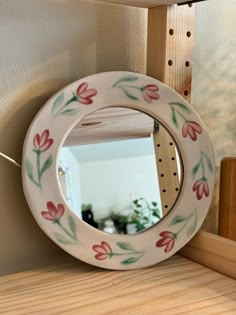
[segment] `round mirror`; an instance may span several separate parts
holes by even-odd
[[[126,72],[109,72],[91,76],[73,83],[61,90],[48,101],[33,121],[26,136],[23,150],[22,167],[23,189],[32,213],[40,226],[50,238],[71,255],[96,266],[112,269],[131,269],[149,266],[165,259],[174,254],[190,240],[198,230],[206,216],[213,195],[214,181],[214,155],[210,140],[203,124],[191,106],[179,95],[161,82],[143,75]],[[150,152],[144,145],[145,140],[150,143],[154,154],[152,158],[153,170],[146,170],[148,163],[141,162],[131,177],[130,172],[137,163],[132,161],[127,170],[127,161],[132,154]],[[78,159],[88,166],[78,173],[83,176],[83,183],[75,176],[75,172],[65,158],[68,150],[77,162],[76,151],[79,150]],[[135,129],[135,124],[145,122],[147,118],[150,129],[145,137],[139,133],[140,128]],[[141,215],[145,221],[134,221],[142,228],[128,232],[127,225]],[[73,184],[78,187],[76,193],[81,194],[77,207],[71,197]],[[123,167],[109,166],[111,160],[127,159]],[[120,174],[119,185],[112,190],[111,182],[117,181],[109,176],[116,173]],[[166,177],[177,180],[174,185],[167,183],[163,186]],[[116,223],[118,215],[121,222],[124,215],[126,228],[121,228],[122,222]],[[95,160],[99,155],[108,159],[104,162]],[[75,148],[74,139],[80,138],[79,148]],[[170,190],[174,193],[173,197],[164,198]],[[115,115],[115,119],[106,124],[106,119]],[[151,184],[152,176],[156,176],[156,183]],[[106,146],[105,154],[99,149]],[[87,218],[81,219],[88,209]],[[100,134],[98,130],[105,130],[106,134]],[[104,233],[111,232],[114,227],[118,233]],[[126,154],[122,147],[126,143]],[[96,179],[92,177],[91,173],[96,173]],[[92,219],[94,224],[86,223]],[[150,178],[143,178],[147,173]],[[146,187],[140,186],[143,181]],[[145,218],[150,214],[149,221]],[[123,127],[117,128],[120,123]],[[119,155],[113,156],[116,151]],[[168,136],[163,138],[163,133]],[[124,195],[126,199],[122,201]]]
[[[67,204],[77,216],[92,226],[108,233],[133,234],[146,230],[159,222],[172,208],[180,191],[182,176],[180,157],[174,140],[165,127],[151,117],[136,110],[124,108],[108,108],[97,111],[83,118],[72,130],[67,137],[60,151],[58,169],[59,180],[61,189]]]

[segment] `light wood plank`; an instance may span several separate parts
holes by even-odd
[[[174,140],[163,126],[159,125],[158,129],[154,128],[153,137],[155,152],[156,161],[158,174],[158,178],[160,190],[160,194],[162,205],[162,212],[164,216],[170,211],[174,204],[176,200],[179,193],[180,188],[179,171],[178,173],[177,159]]]
[[[236,279],[236,242],[204,231],[199,231],[196,235],[179,253],[185,257],[211,269],[233,278]]]
[[[193,32],[194,28],[194,22],[195,8],[193,4],[190,8],[188,5],[180,6],[175,5],[173,6],[165,6],[153,8],[148,10],[148,27],[147,74],[152,77],[158,79],[177,91],[181,95],[190,102],[191,91],[192,69]]]
[[[121,5],[139,7],[146,8],[150,8],[162,5],[169,5],[173,4],[186,2],[186,0],[146,0],[148,1],[142,0],[101,0],[92,0],[89,2],[94,2],[108,4],[117,4]]]
[[[175,6],[166,6],[156,7],[148,10],[148,32],[147,55],[147,74],[165,83],[176,91],[190,102],[191,89],[192,65],[193,34],[194,20],[194,6]],[[176,190],[179,186],[178,176],[174,177],[173,176],[177,169],[176,158],[173,164],[171,157],[176,157],[175,146],[169,147],[170,139],[169,133],[161,132],[160,136],[156,133],[154,137],[154,143],[157,154],[158,152],[156,146],[158,142],[161,143],[161,148],[165,149],[166,154],[164,168],[157,158],[157,164],[159,185],[161,188],[161,197],[162,207],[165,211],[165,206],[173,205],[173,202],[178,194]],[[166,170],[168,170],[163,178],[161,175]]]
[[[95,112],[82,119],[72,130],[65,141],[64,146],[72,146],[86,144],[101,143],[105,142],[141,138],[150,137],[153,130],[153,126],[154,122],[152,118],[140,112],[136,111],[132,109],[122,108],[106,108]]]
[[[139,270],[127,271],[106,271],[79,262],[73,259],[69,262],[40,269],[7,276],[0,278],[0,314],[19,315],[23,314],[38,315],[45,314],[49,315],[56,314],[94,314],[98,315],[137,314],[163,314],[174,315],[189,314],[193,315],[206,314],[234,314],[236,310],[236,286],[235,281],[192,262],[182,257],[176,256],[155,266]]]
[[[236,158],[224,158],[221,163],[220,180],[220,187],[219,208],[219,235],[230,239],[236,241]]]

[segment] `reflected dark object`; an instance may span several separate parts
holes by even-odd
[[[92,211],[92,206],[91,204],[85,205],[83,203],[82,208],[82,217],[83,221],[84,221],[95,228],[98,228],[98,224],[95,220],[94,222],[94,215]]]

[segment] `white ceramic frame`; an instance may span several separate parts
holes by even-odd
[[[209,137],[201,120],[189,104],[178,94],[164,84],[152,78],[139,74],[127,72],[108,72],[90,76],[70,84],[52,97],[45,105],[34,119],[27,134],[24,145],[22,164],[22,176],[24,192],[30,208],[38,224],[49,237],[67,252],[81,260],[100,267],[111,269],[133,269],[152,265],[165,259],[172,255],[186,244],[199,229],[208,211],[213,194],[214,182],[214,153]],[[93,112],[106,107],[118,107],[129,107],[141,111],[149,115],[164,125],[173,137],[178,147],[182,159],[184,174],[179,197],[171,211],[158,224],[143,232],[133,235],[108,234],[96,229],[79,219],[67,205],[59,186],[57,171],[59,150],[72,128],[84,117]]]

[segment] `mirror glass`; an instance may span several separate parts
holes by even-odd
[[[114,107],[100,110],[85,117],[72,129],[61,148],[58,160],[58,177],[61,190],[67,203],[76,215],[92,226],[108,233],[133,234],[146,230],[156,224],[170,211],[177,199],[180,191],[183,174],[181,159],[174,140],[165,128],[151,117],[133,109]]]

